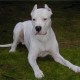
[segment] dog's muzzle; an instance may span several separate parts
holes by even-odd
[[[46,35],[48,33],[46,32],[47,33],[42,33],[41,31],[42,27],[41,26],[37,26],[35,27],[36,33],[35,35]]]

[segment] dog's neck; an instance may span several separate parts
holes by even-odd
[[[48,30],[47,29],[47,34],[45,35],[34,35],[34,37],[40,41],[44,42],[49,40],[51,36],[51,34],[52,28],[50,26]]]

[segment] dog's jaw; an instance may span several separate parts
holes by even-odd
[[[37,33],[34,35],[46,35],[48,33],[46,32],[44,33]]]

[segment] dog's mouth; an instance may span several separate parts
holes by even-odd
[[[47,33],[48,32],[42,33],[38,32],[34,35],[46,35]]]

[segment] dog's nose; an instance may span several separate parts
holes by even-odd
[[[36,26],[35,28],[37,32],[40,32],[41,30],[41,26]]]

